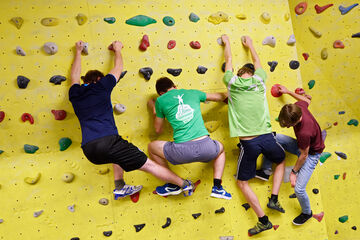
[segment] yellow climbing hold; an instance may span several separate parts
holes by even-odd
[[[21,17],[13,17],[12,19],[11,17],[11,22],[19,29],[20,29],[24,21]]]
[[[329,57],[328,56],[327,48],[323,48],[321,52],[321,57],[324,61],[325,60]]]
[[[79,13],[76,17],[78,24],[81,25],[85,24],[87,20],[88,19],[86,15]]]
[[[45,26],[55,26],[59,24],[59,20],[56,18],[44,18],[41,20],[41,24]]]
[[[332,125],[330,122],[326,122],[324,127],[321,129],[325,130],[329,129],[333,126]]]
[[[263,12],[265,13],[262,13],[261,17],[263,21],[267,23],[270,22],[271,18],[271,15],[267,12]]]
[[[309,27],[309,29],[316,37],[320,38],[322,35],[323,34],[314,28],[313,27]]]
[[[62,177],[62,180],[67,183],[69,183],[73,181],[75,176],[74,175],[73,173],[69,172],[65,173],[64,173]]]
[[[289,13],[285,13],[284,17],[285,21],[288,21],[290,18],[290,14]]]
[[[39,180],[41,176],[41,173],[38,173],[36,177],[26,177],[24,180],[25,182],[32,185],[37,183]]]
[[[110,171],[108,167],[102,167],[104,168],[97,169],[97,173],[102,175],[106,174]]]
[[[221,11],[217,11],[219,12],[214,13],[209,16],[208,21],[214,24],[216,24],[216,25],[221,23],[222,22],[228,22],[228,18],[229,18],[227,14]]]
[[[207,130],[211,133],[217,130],[217,129],[220,125],[220,122],[218,121],[209,121],[205,123],[205,126]]]
[[[244,14],[237,14],[236,17],[237,18],[241,20],[242,20],[246,19],[246,15]]]

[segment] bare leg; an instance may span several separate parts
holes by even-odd
[[[273,183],[272,194],[277,195],[279,194],[280,187],[282,182],[285,169],[285,161],[283,161],[283,162],[277,165],[274,172]]]
[[[265,216],[265,214],[261,207],[257,197],[248,184],[248,181],[242,181],[238,180],[237,183],[243,194],[251,207],[259,218]]]
[[[214,173],[214,179],[221,179],[222,177],[225,164],[225,154],[223,145],[219,142],[220,148],[219,154],[216,159],[215,159],[213,163]]]
[[[164,167],[169,168],[168,164],[163,151],[165,143],[168,143],[165,141],[154,141],[150,143],[149,142],[148,147],[149,157],[155,161],[157,163]]]
[[[114,180],[116,180],[114,181],[119,180],[124,178],[124,170],[117,164],[112,164],[113,168],[114,176]]]

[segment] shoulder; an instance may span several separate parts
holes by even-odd
[[[305,101],[299,101],[295,103],[295,105],[306,108],[308,108],[309,105],[310,104]]]
[[[263,68],[260,68],[256,69],[254,73],[254,77],[257,76],[263,79],[265,79],[267,77],[266,73]]]

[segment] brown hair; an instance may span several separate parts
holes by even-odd
[[[241,77],[243,74],[248,73],[252,75],[254,74],[255,70],[254,65],[250,63],[245,64],[242,68],[241,67],[238,71],[237,76]]]
[[[302,112],[300,107],[295,104],[287,104],[283,106],[279,114],[279,118],[278,116],[279,122],[281,127],[289,127],[293,126],[298,122],[302,115]]]
[[[81,78],[84,82],[86,84],[95,83],[99,81],[98,77],[99,78],[100,76],[100,79],[104,77],[104,74],[101,72],[97,70],[91,70],[87,72],[85,76],[81,76]]]
[[[156,83],[156,90],[159,95],[161,94],[159,93],[166,93],[170,88],[175,87],[175,84],[170,79],[166,77],[161,77],[163,78],[158,79]]]

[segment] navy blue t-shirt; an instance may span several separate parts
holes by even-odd
[[[69,91],[69,99],[80,122],[82,133],[82,146],[91,141],[99,138],[111,135],[117,135],[118,133],[117,128],[115,124],[111,102],[111,93],[116,84],[116,78],[112,74],[108,74],[96,83],[93,83],[86,86],[77,84],[72,85]]]

